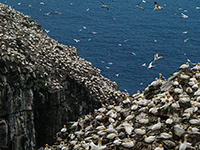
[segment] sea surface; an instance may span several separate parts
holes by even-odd
[[[110,9],[101,8],[101,0],[19,0],[0,0],[1,3],[11,6],[15,9],[30,17],[42,25],[42,29],[52,38],[63,44],[75,46],[78,50],[79,56],[91,62],[100,71],[102,75],[117,83],[121,91],[124,91],[134,95],[138,90],[142,91],[157,77],[159,77],[158,73],[162,73],[163,77],[169,78],[172,73],[176,72],[180,65],[187,62],[189,58],[191,62],[196,63],[200,61],[200,0],[157,0],[157,3],[165,9],[153,11],[154,7],[154,1],[150,0],[113,0],[102,0]],[[155,67],[151,69],[147,69],[148,65],[153,59],[156,52],[165,58],[158,60],[154,63]],[[134,8],[139,3],[145,9]],[[147,66],[142,66],[145,62]]]

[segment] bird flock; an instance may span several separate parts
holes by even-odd
[[[154,7],[153,11],[163,9],[163,7],[159,6],[159,5],[155,0],[154,5],[155,3],[155,9]],[[139,3],[133,8],[136,9],[134,8],[139,8],[143,10],[144,12],[144,8],[140,6],[140,3]],[[109,10],[108,6],[106,5],[104,4],[106,3],[101,2],[102,4],[102,6],[100,7],[105,8],[108,10]],[[142,2],[146,3],[146,1],[144,1]],[[114,0],[113,1],[114,3]]]
[[[187,62],[178,68],[177,72],[173,73],[168,79],[162,80],[162,74],[159,74],[159,78],[157,78],[142,92],[138,91],[136,94],[130,95],[125,95],[123,99],[118,101],[117,100],[110,104],[101,105],[103,106],[99,109],[95,109],[93,113],[83,116],[73,123],[68,127],[64,126],[56,136],[56,143],[52,146],[45,144],[45,150],[54,149],[68,150],[66,149],[107,150],[111,149],[118,150],[132,149],[165,150],[172,149],[176,150],[199,149],[200,145],[200,100],[200,62],[190,68],[189,66],[189,62]]]

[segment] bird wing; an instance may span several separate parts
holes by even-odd
[[[100,2],[104,5],[105,5],[102,1]]]
[[[144,8],[140,6],[139,8],[141,8],[144,12]]]
[[[153,2],[155,3],[155,7],[158,8],[158,3],[157,2]]]

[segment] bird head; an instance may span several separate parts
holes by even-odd
[[[143,138],[147,138],[146,134],[145,136],[144,134]]]

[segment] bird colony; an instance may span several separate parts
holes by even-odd
[[[26,68],[28,73],[35,78],[38,78],[42,80],[41,86],[47,89],[51,92],[59,91],[68,87],[64,83],[68,77],[73,80],[82,85],[89,91],[91,96],[96,100],[101,101],[108,101],[114,97],[118,98],[121,94],[116,83],[111,82],[110,80],[102,76],[95,67],[93,67],[91,63],[78,56],[77,49],[73,46],[68,46],[60,44],[56,41],[52,39],[41,29],[41,25],[31,19],[27,16],[7,6],[0,3],[0,18],[1,22],[0,29],[0,61],[7,62],[16,63],[22,67],[20,68]],[[21,72],[19,67],[19,72]]]
[[[85,116],[72,123],[70,127],[64,126],[56,136],[56,141],[53,146],[46,144],[45,149],[59,149],[64,150],[71,149],[106,150],[110,149],[119,150],[131,149],[156,150],[167,150],[171,149],[178,150],[189,150],[199,149],[200,141],[200,109],[199,111],[200,103],[200,62],[190,68],[188,62],[180,66],[179,70],[169,77],[168,80],[163,80],[161,73],[144,91],[131,95],[126,95],[122,100],[116,101],[111,104],[104,105],[100,108],[95,110],[92,114],[85,115]]]

